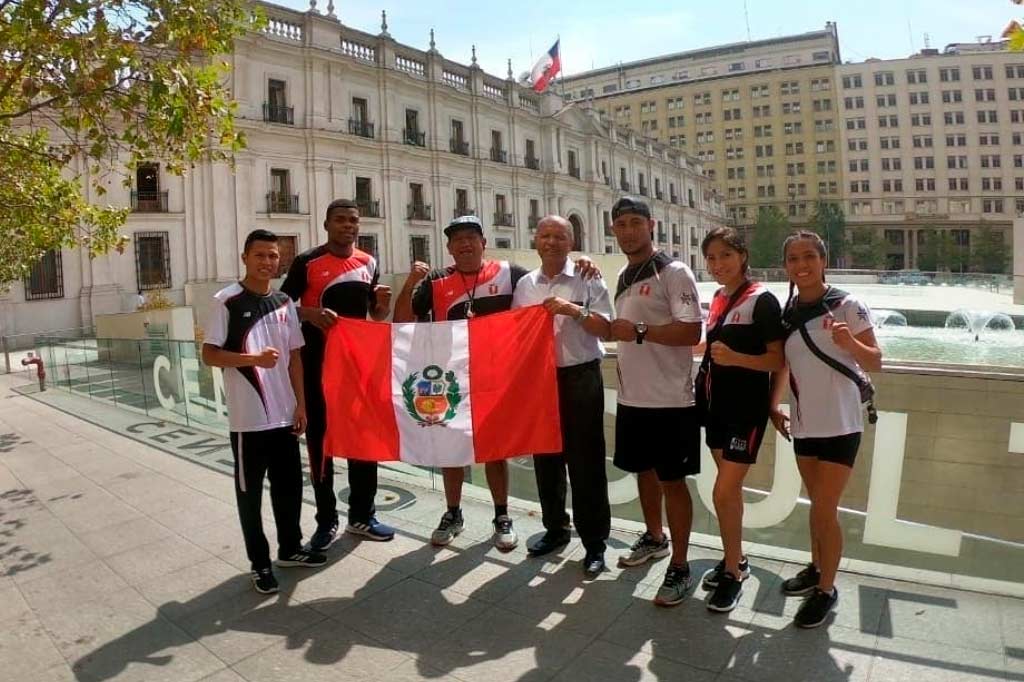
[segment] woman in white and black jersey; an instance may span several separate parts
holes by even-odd
[[[782,589],[788,595],[808,597],[795,616],[796,626],[809,628],[823,624],[839,599],[834,583],[842,554],[843,538],[838,516],[839,503],[852,471],[863,431],[863,388],[870,385],[865,373],[882,369],[882,353],[875,338],[870,311],[860,300],[825,283],[826,247],[817,233],[801,231],[789,236],[783,246],[784,265],[790,280],[790,297],[782,316],[788,335],[785,345],[786,367],[773,381],[771,418],[777,430],[787,439],[792,434],[799,471],[811,501],[809,514],[812,562],[795,577],[783,582]],[[789,418],[778,408],[788,382],[791,398]]]
[[[739,600],[743,581],[750,573],[749,563],[742,553],[743,481],[751,465],[755,463],[769,418],[771,390],[770,373],[784,368],[781,308],[776,298],[766,287],[749,279],[748,266],[749,252],[740,234],[734,228],[722,227],[711,231],[701,244],[708,270],[721,286],[712,299],[707,324],[707,347],[695,384],[696,401],[701,410],[706,440],[717,466],[713,499],[722,538],[724,558],[702,578],[705,589],[713,590],[706,607],[713,612],[733,611]]]

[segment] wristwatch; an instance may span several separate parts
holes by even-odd
[[[647,333],[648,329],[648,325],[644,322],[637,322],[634,326],[636,337],[636,344],[642,344]]]
[[[591,310],[587,307],[581,307],[580,310],[579,316],[575,319],[580,322],[585,322],[591,315]]]

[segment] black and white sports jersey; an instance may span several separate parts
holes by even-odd
[[[478,316],[511,310],[514,291],[520,279],[528,273],[526,269],[506,261],[484,261],[478,272],[471,274],[460,273],[454,265],[431,271],[414,292],[412,300],[413,309],[418,321],[437,321],[467,319],[469,311]]]
[[[296,401],[289,376],[290,352],[304,346],[295,305],[285,293],[275,290],[266,295],[257,294],[246,289],[237,282],[217,292],[204,331],[204,343],[237,353],[259,353],[268,346],[277,349],[280,354],[276,367],[269,369],[254,367],[227,368],[223,370],[229,417],[229,429],[234,432],[267,430],[289,426],[293,423]]]
[[[678,322],[701,324],[702,317],[695,277],[689,267],[658,251],[646,263],[626,266],[619,274],[615,297],[615,307],[618,317],[635,323],[643,322],[652,327]],[[629,406],[649,408],[689,407],[694,404],[692,373],[693,354],[691,346],[667,346],[646,341],[642,344],[622,342],[617,343],[619,382],[618,403]]]
[[[752,283],[729,311],[718,334],[713,332],[729,302],[730,296],[721,288],[713,298],[709,309],[707,345],[720,341],[734,351],[749,355],[763,355],[769,342],[783,340],[786,335],[783,327],[781,306],[773,294],[761,283]],[[707,403],[716,420],[727,423],[742,424],[761,421],[768,413],[770,405],[770,373],[739,367],[726,367],[711,363],[709,378],[705,385]]]

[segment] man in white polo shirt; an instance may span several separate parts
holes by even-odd
[[[562,453],[534,456],[534,466],[546,534],[527,549],[531,556],[540,557],[558,549],[570,542],[569,517],[565,510],[567,472],[572,491],[573,521],[586,551],[583,563],[584,575],[595,578],[604,568],[605,543],[610,531],[610,516],[605,459],[603,382],[599,365],[605,352],[599,339],[608,336],[612,311],[606,284],[599,276],[589,279],[578,273],[568,256],[573,244],[572,226],[568,221],[558,216],[547,216],[539,222],[534,242],[542,261],[542,267],[532,271],[519,280],[513,296],[513,308],[541,304],[554,315],[556,358],[563,446]]]
[[[634,545],[630,554],[619,559],[620,565],[634,566],[669,555],[669,542],[663,530],[662,511],[663,497],[671,538],[671,560],[662,586],[653,601],[660,606],[681,604],[692,584],[687,557],[692,520],[692,503],[685,479],[700,472],[700,429],[696,414],[691,372],[693,360],[692,347],[701,340],[702,316],[695,279],[690,268],[654,248],[652,231],[654,226],[649,206],[637,197],[622,197],[612,208],[613,232],[629,263],[620,271],[614,299],[619,318],[611,323],[611,338],[617,341],[619,381],[614,465],[637,476],[640,500],[647,530]]]

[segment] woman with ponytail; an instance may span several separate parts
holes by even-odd
[[[781,308],[777,299],[766,287],[749,279],[748,268],[749,253],[740,234],[730,226],[713,229],[703,241],[702,248],[708,270],[721,286],[711,301],[707,326],[707,347],[695,385],[697,403],[701,408],[707,443],[718,466],[713,498],[723,544],[724,558],[702,578],[705,589],[713,590],[706,607],[713,612],[729,612],[737,606],[742,590],[742,583],[750,574],[749,562],[742,554],[743,481],[751,465],[755,463],[769,417],[771,390],[770,373],[784,368],[783,345],[784,331],[781,325]]]
[[[864,389],[871,386],[865,373],[882,369],[882,354],[874,334],[870,311],[860,300],[825,283],[826,247],[817,233],[802,231],[789,236],[783,246],[784,266],[790,280],[790,296],[782,316],[788,336],[785,345],[786,368],[773,381],[771,418],[778,432],[788,439],[792,433],[799,471],[811,501],[809,516],[812,562],[796,576],[783,582],[782,589],[786,595],[808,597],[795,616],[795,624],[805,629],[823,624],[840,597],[834,583],[842,554],[843,538],[838,516],[838,505],[852,471],[864,428],[862,402],[867,401],[873,419],[873,407]],[[787,381],[790,388],[792,423],[779,409]]]

